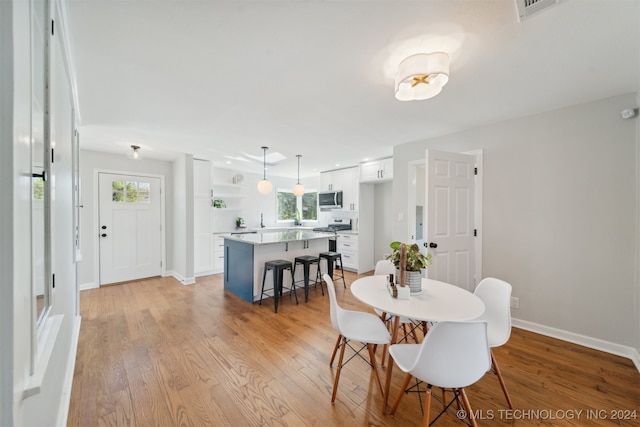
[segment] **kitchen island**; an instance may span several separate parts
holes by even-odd
[[[286,230],[288,231],[254,232],[224,235],[224,289],[229,291],[251,303],[260,299],[264,266],[265,262],[278,259],[288,260],[294,263],[295,257],[305,255],[317,256],[321,252],[327,251],[329,247],[328,238],[336,238],[333,233],[316,232],[307,230]],[[296,274],[296,281],[302,278],[302,267]],[[268,276],[267,281],[271,281]]]

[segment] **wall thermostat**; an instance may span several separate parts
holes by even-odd
[[[633,117],[636,116],[638,109],[636,108],[632,108],[634,109],[626,109],[622,110],[621,115],[622,118],[624,119],[628,119]]]

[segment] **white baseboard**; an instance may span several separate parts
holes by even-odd
[[[196,282],[195,277],[186,278],[178,273],[174,271],[167,271],[167,276],[171,276],[184,285],[188,285],[195,284]]]
[[[79,285],[79,290],[82,291],[86,290],[95,289],[99,287],[98,285],[92,282],[93,283],[88,283]]]
[[[559,329],[554,328],[523,320],[512,318],[512,325],[515,327],[558,339],[601,351],[616,355],[630,359],[634,364],[640,373],[640,355],[635,348],[614,343]]]
[[[64,382],[60,399],[60,405],[58,409],[58,413],[55,425],[58,426],[63,427],[67,425],[68,415],[70,404],[71,393],[75,368],[75,364],[77,352],[81,321],[81,316],[77,315],[74,319],[74,323],[71,340],[71,345],[66,365],[66,369],[64,378]]]

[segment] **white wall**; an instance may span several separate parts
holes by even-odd
[[[31,161],[30,157],[31,117],[29,21],[29,2],[15,0],[0,2],[0,25],[1,37],[0,62],[1,116],[0,172],[3,184],[0,225],[0,263],[2,274],[0,290],[0,406],[0,425],[30,426],[63,424],[65,420],[72,377],[79,320],[76,311],[78,297],[73,252],[71,161],[71,87],[65,67],[63,48],[61,41],[62,29],[53,37],[52,58],[52,134],[56,140],[55,189],[53,205],[54,230],[53,251],[53,271],[57,278],[52,300],[52,315],[62,315],[63,320],[38,393],[23,400],[23,393],[30,380],[31,334],[34,320],[32,308],[31,283],[30,201]],[[40,358],[35,365],[36,372],[42,365]],[[61,18],[56,15],[56,22],[61,23]]]
[[[31,241],[23,238],[30,234],[31,227],[28,216],[22,213],[30,211],[30,178],[31,170],[30,147],[27,143],[30,139],[30,89],[29,76],[30,72],[29,47],[29,3],[21,1],[1,1],[0,6],[0,136],[0,180],[4,185],[0,186],[0,195],[3,201],[0,205],[0,306],[0,404],[0,426],[23,425],[23,402],[20,395],[28,378],[31,349],[30,341],[32,324],[31,313]]]
[[[638,346],[638,330],[635,302],[637,298],[636,235],[637,219],[635,202],[637,193],[636,120],[621,120],[620,110],[636,104],[638,96],[634,93],[509,121],[429,140],[396,146],[394,150],[394,205],[407,216],[407,162],[423,156],[426,148],[454,151],[484,150],[484,222],[480,228],[483,238],[483,275],[503,278],[513,284],[513,295],[520,298],[520,308],[512,311],[513,318],[624,346]],[[407,221],[394,221],[394,236],[399,239],[406,238]]]
[[[193,168],[193,155],[183,155],[173,161],[173,183],[174,193],[172,210],[174,222],[173,239],[173,248],[168,247],[167,252],[173,251],[173,267],[171,272],[175,278],[185,284],[195,284],[194,261],[194,228],[193,201],[194,191]]]
[[[81,209],[81,236],[82,260],[78,265],[78,281],[82,289],[98,286],[97,279],[98,270],[96,265],[98,245],[98,235],[99,225],[97,221],[98,198],[97,183],[95,179],[95,173],[98,169],[103,171],[160,175],[165,177],[165,218],[166,260],[167,270],[173,269],[173,252],[169,248],[173,248],[173,163],[166,161],[147,159],[132,160],[126,155],[119,155],[88,150],[81,150],[80,157],[80,165],[82,201],[84,208]],[[82,146],[83,141],[81,133],[80,138],[80,145]]]
[[[266,175],[273,185],[273,191],[266,195],[260,194],[257,189],[257,182],[263,178],[263,174],[255,174],[242,172],[243,180],[241,184],[242,188],[242,194],[246,196],[243,209],[239,215],[245,219],[245,223],[248,228],[260,228],[260,215],[263,214],[263,222],[266,227],[282,226],[283,224],[276,221],[277,216],[276,209],[276,191],[279,189],[285,189],[290,190],[297,181],[297,178],[288,178]],[[213,172],[214,191],[215,189],[215,184],[230,184],[232,176],[239,172],[229,169],[214,167]],[[316,177],[301,178],[300,182],[305,186],[305,190],[312,191],[318,191],[319,187],[319,175]],[[229,223],[225,224],[213,224],[213,231],[225,231],[230,230],[235,227],[235,223]],[[303,226],[316,226],[316,223],[312,222],[304,221]],[[286,225],[294,225],[292,221]]]
[[[375,184],[361,184],[361,187],[365,185],[372,185],[374,189],[374,252],[373,256],[374,264],[379,260],[384,259],[386,254],[391,252],[389,245],[394,239],[392,238],[393,234],[393,221],[394,217],[393,196],[393,182],[386,182]]]

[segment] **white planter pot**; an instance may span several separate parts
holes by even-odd
[[[418,293],[422,291],[422,281],[421,283],[422,276],[421,272],[411,271],[406,271],[406,284],[410,289],[410,293],[415,294],[413,293]],[[400,283],[400,270],[396,268],[396,283]]]

